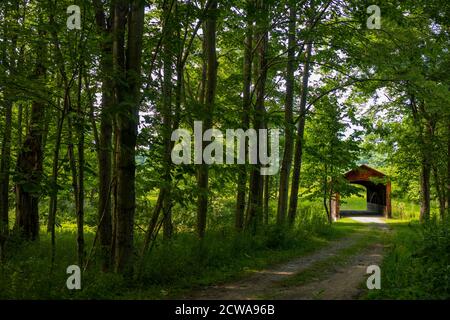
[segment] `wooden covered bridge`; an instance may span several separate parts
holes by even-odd
[[[387,218],[391,218],[391,183],[388,176],[366,165],[362,165],[357,168],[347,172],[344,176],[347,181],[352,184],[356,184],[364,186],[367,190],[366,195],[366,199],[367,205],[366,210],[340,210],[340,195],[337,193],[332,201],[331,212],[333,220],[338,220],[341,216],[364,215],[372,215],[383,216]]]

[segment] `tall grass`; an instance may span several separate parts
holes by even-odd
[[[7,244],[7,258],[0,271],[0,299],[19,299],[104,298],[155,298],[176,297],[183,292],[197,286],[206,285],[240,277],[254,270],[310,252],[325,245],[327,241],[343,235],[327,225],[326,217],[321,206],[315,203],[300,206],[296,226],[292,228],[280,228],[272,224],[260,228],[256,234],[237,233],[231,228],[233,211],[220,208],[210,215],[210,227],[204,240],[200,241],[190,228],[175,233],[173,239],[166,241],[158,239],[153,249],[144,259],[143,270],[140,279],[125,279],[115,274],[99,272],[100,266],[95,254],[89,267],[83,274],[81,291],[69,291],[66,287],[66,267],[77,263],[76,250],[76,226],[65,221],[57,230],[56,254],[53,266],[51,258],[51,242],[48,234],[42,229],[40,242],[28,243],[12,238]],[[95,228],[85,227],[86,249],[90,249],[95,233]],[[138,254],[142,244],[143,233],[137,230],[135,242],[136,252],[135,259],[137,267],[139,259]]]
[[[371,291],[368,296],[369,299],[450,299],[450,224],[433,219],[425,224],[420,224],[416,221],[410,222],[401,222],[391,223],[395,230],[390,241],[390,247],[381,267],[382,273],[382,289]]]

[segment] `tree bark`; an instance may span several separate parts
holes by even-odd
[[[165,0],[163,7],[163,27],[162,32],[163,64],[162,103],[162,109],[161,113],[163,118],[162,130],[163,144],[163,172],[162,181],[163,185],[161,189],[164,195],[163,204],[163,233],[164,239],[171,239],[173,229],[172,222],[172,215],[171,186],[172,182],[171,175],[172,164],[171,159],[172,140],[171,142],[172,118],[172,98],[173,86],[172,81],[173,71],[172,67],[173,61],[173,39],[174,35],[173,28],[173,15],[172,11],[173,5]]]
[[[441,220],[443,220],[445,216],[446,207],[444,206],[446,205],[445,192],[442,188],[443,183],[440,177],[439,171],[436,165],[432,165],[433,179],[436,192],[436,196],[438,200],[439,204],[439,208],[440,216]]]
[[[41,100],[35,99],[32,102],[30,126],[29,131],[19,152],[18,157],[16,170],[19,181],[16,186],[17,193],[16,214],[16,228],[23,237],[27,240],[37,240],[39,237],[39,197],[43,166],[43,152],[42,145],[44,112],[45,108],[44,104]],[[35,79],[39,81],[43,81],[46,71],[45,63],[46,59],[46,47],[43,41],[38,41],[36,53],[36,61],[34,73]],[[46,33],[40,27],[39,34],[39,39],[43,39]]]
[[[421,161],[420,184],[420,200],[421,204],[420,213],[420,221],[423,222],[429,220],[431,212],[431,184],[430,182],[432,166],[432,160],[430,159],[430,155],[433,154],[433,145],[432,141],[434,133],[433,125],[430,120],[431,119],[426,119],[427,115],[425,111],[425,107],[423,101],[419,101],[419,109],[423,118],[423,121],[419,121],[420,129],[420,140],[422,144],[421,149]],[[423,125],[422,122],[425,122]]]
[[[264,187],[263,194],[264,192],[263,213],[263,223],[264,225],[268,225],[269,221],[269,214],[270,190],[270,180],[271,176],[267,175],[268,176],[264,176]]]
[[[206,130],[212,127],[212,116],[214,108],[214,104],[217,78],[216,38],[217,8],[217,0],[212,0],[207,13],[207,18],[205,24],[205,35],[206,71],[205,102],[204,105],[205,112],[203,129]],[[206,228],[206,221],[208,206],[208,165],[203,163],[198,166],[197,179],[197,185],[199,192],[197,203],[197,234],[201,239],[204,237]]]
[[[420,221],[423,222],[427,221],[430,217],[430,172],[431,168],[428,159],[422,159],[421,167],[420,180],[420,200],[421,204],[420,211]]]
[[[265,96],[265,87],[267,76],[267,55],[269,18],[268,17],[268,4],[266,0],[257,0],[257,8],[258,16],[256,20],[256,38],[258,45],[256,49],[257,53],[257,77],[255,86],[256,94],[255,110],[253,122],[255,130],[261,129],[265,129],[265,106],[264,102]],[[246,229],[256,232],[258,220],[262,221],[263,207],[262,209],[263,191],[263,178],[260,173],[261,165],[259,164],[253,166],[250,180],[248,204],[246,218]],[[260,142],[258,135],[258,147]]]
[[[301,97],[299,109],[299,122],[297,125],[297,129],[295,146],[294,163],[293,169],[290,199],[288,217],[290,226],[294,224],[296,217],[298,201],[298,193],[300,182],[300,176],[302,163],[303,149],[303,141],[306,116],[306,105],[308,93],[308,85],[310,70],[310,62],[311,58],[312,44],[308,43],[307,45],[305,59],[301,88]]]
[[[448,120],[447,133],[447,218],[449,218],[450,216],[450,116]]]
[[[10,176],[9,172],[10,170],[11,148],[11,138],[12,116],[12,102],[7,98],[5,101],[5,125],[3,134],[3,138],[1,150],[0,171],[0,262],[4,260],[4,244],[7,238],[9,231],[9,184]]]
[[[285,222],[286,218],[288,201],[288,195],[290,171],[292,162],[293,142],[293,112],[294,90],[295,51],[296,37],[295,38],[296,24],[296,7],[294,2],[290,8],[289,20],[288,51],[288,58],[286,70],[286,85],[285,108],[285,141],[284,152],[280,172],[279,195],[278,200],[277,223],[281,225]]]
[[[51,183],[50,197],[49,204],[49,212],[47,224],[47,230],[51,235],[51,240],[53,251],[55,244],[55,226],[56,220],[57,204],[58,192],[57,183],[59,163],[59,154],[60,150],[62,133],[65,116],[69,107],[69,92],[70,88],[66,87],[64,91],[64,102],[63,109],[57,121],[56,138],[53,156]]]
[[[144,18],[144,2],[139,0],[131,1],[117,1],[115,6],[114,27],[114,43],[113,47],[114,65],[117,69],[116,96],[118,109],[117,114],[117,158],[116,162],[117,178],[117,211],[115,249],[115,271],[127,275],[131,275],[133,271],[133,252],[135,201],[135,154],[140,96],[141,70],[142,42]],[[125,39],[127,18],[128,18],[127,46],[125,50]]]
[[[249,0],[247,3],[247,25],[244,46],[243,86],[243,104],[241,122],[243,131],[245,131],[249,128],[250,124],[251,94],[252,69],[253,51],[253,20],[251,16],[253,8],[253,1]],[[237,190],[235,218],[235,229],[238,231],[242,231],[244,226],[245,205],[247,184],[247,173],[246,164],[239,167],[237,186]],[[248,143],[246,138],[245,143],[245,155],[247,159]]]
[[[84,236],[84,195],[85,191],[84,184],[84,173],[85,159],[84,155],[85,123],[84,111],[82,105],[81,97],[82,91],[82,85],[83,63],[81,63],[78,76],[77,112],[78,139],[77,143],[78,161],[78,178],[77,183],[78,187],[77,189],[76,200],[77,238],[77,253],[79,266],[82,266],[84,261],[84,249],[85,245]]]
[[[99,200],[97,216],[100,247],[100,255],[102,263],[102,270],[106,271],[110,270],[112,253],[112,208],[111,204],[112,178],[112,146],[113,114],[114,94],[113,75],[112,38],[112,31],[111,22],[114,18],[114,10],[111,10],[111,15],[107,19],[103,6],[99,0],[94,1],[96,21],[99,31],[102,35],[100,68],[102,76],[102,101],[100,113],[100,128],[98,152],[99,174]]]
[[[4,259],[4,246],[9,234],[9,188],[10,178],[11,156],[11,140],[13,99],[14,95],[7,86],[0,85],[0,88],[3,92],[3,100],[5,112],[5,122],[1,147],[0,172],[0,264]],[[2,57],[2,64],[6,66],[12,76],[16,75],[16,68],[17,64],[16,59],[17,35],[13,33],[10,46],[8,48],[6,40],[3,44]],[[5,20],[5,25],[1,25],[4,29],[2,33],[3,38],[8,37],[8,22]],[[5,9],[4,15],[4,19],[9,17],[8,9]],[[17,4],[15,9],[18,13],[19,4]],[[19,112],[19,116],[21,116],[21,112]]]

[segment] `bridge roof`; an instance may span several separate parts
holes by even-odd
[[[351,182],[362,181],[369,181],[373,178],[383,178],[387,177],[385,174],[379,171],[364,164],[352,170],[351,170],[344,174],[344,176],[347,180]]]

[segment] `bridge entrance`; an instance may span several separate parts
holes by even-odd
[[[387,218],[391,218],[391,184],[389,178],[385,174],[374,169],[366,165],[361,165],[361,166],[346,173],[344,176],[347,181],[352,184],[357,184],[366,187],[366,201],[367,203],[366,210],[340,210],[340,195],[336,194],[333,201],[332,200],[331,212],[333,220],[338,220],[341,216],[364,215],[372,215],[383,216]]]

